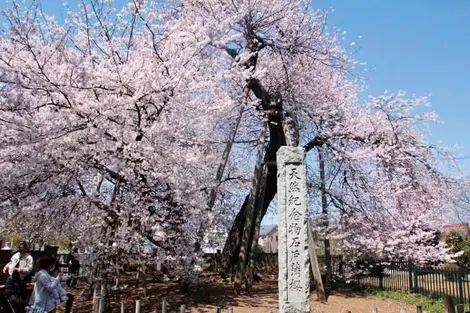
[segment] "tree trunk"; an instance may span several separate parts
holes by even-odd
[[[259,232],[261,221],[261,214],[258,214],[255,220],[254,232],[252,236],[251,247],[251,256],[248,263],[249,265],[247,269],[248,272],[246,276],[246,287],[247,291],[251,291],[252,289],[254,278],[254,273],[255,267],[254,260],[256,257],[259,236]],[[258,201],[259,211],[261,211],[264,205],[263,201],[266,188],[266,184],[267,168],[266,164],[264,164],[262,170],[261,178],[260,180],[258,192]]]
[[[266,176],[266,184],[264,196],[262,202],[262,207],[257,200],[254,205],[253,220],[257,219],[262,220],[267,210],[277,191],[277,169],[275,165],[270,165],[276,161],[276,153],[280,147],[286,144],[285,138],[279,115],[270,115],[268,124],[269,128],[269,141],[264,158],[264,161],[268,169]],[[231,229],[228,235],[222,254],[222,270],[226,273],[232,272],[234,266],[238,264],[238,259],[244,226],[245,226],[246,214],[250,198],[250,195],[247,195],[234,221]],[[253,223],[249,242],[252,242],[256,227],[260,226]]]
[[[241,290],[242,281],[247,272],[246,267],[251,246],[252,231],[256,225],[255,221],[259,219],[254,213],[260,186],[260,181],[262,173],[262,162],[265,143],[267,121],[262,120],[261,132],[258,145],[257,157],[255,167],[252,184],[246,211],[246,216],[240,246],[240,250],[238,258],[238,264],[234,289],[238,294]]]
[[[323,151],[323,147],[319,145],[318,150],[319,170],[320,182],[321,200],[322,208],[322,212],[324,220],[324,226],[326,230],[329,226],[328,213],[327,202],[326,189],[325,166]],[[328,237],[325,237],[324,242],[324,252],[326,271],[325,282],[325,286],[330,287],[332,276],[332,263],[331,256],[330,241]]]

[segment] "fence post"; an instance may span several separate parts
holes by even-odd
[[[98,290],[96,286],[94,288],[93,295],[92,312],[94,313],[98,313],[99,309],[99,305]]]
[[[141,313],[141,304],[140,300],[136,300],[135,309],[135,313]]]
[[[100,297],[99,302],[99,311],[97,312],[102,313],[105,311],[105,307],[106,303],[105,304],[105,299],[104,297]]]
[[[379,264],[379,289],[383,290],[384,289],[383,282],[383,269],[381,261]],[[376,311],[375,313],[377,313]]]
[[[463,271],[461,267],[460,266],[457,275],[459,276],[457,277],[458,281],[459,295],[459,303],[463,305],[464,301],[463,280],[462,282]]]
[[[96,296],[95,298],[94,296],[93,303],[93,309],[92,307],[93,313],[99,313],[100,311],[101,298],[100,296]]]
[[[343,259],[341,254],[339,257],[338,272],[341,278],[342,276],[343,278]]]
[[[124,301],[121,301],[121,313],[125,313],[125,306]]]
[[[411,261],[408,261],[408,266],[409,282],[409,289],[411,293],[413,290],[413,274],[412,265]]]
[[[106,308],[106,299],[107,295],[106,282],[103,282],[102,280],[101,285],[100,296],[101,296],[99,304],[99,313],[104,313]]]
[[[413,282],[414,292],[417,293],[419,292],[418,279],[418,271],[416,267],[415,266],[411,267],[413,268],[414,284]]]
[[[449,295],[445,294],[443,298],[444,306],[444,312],[447,313],[455,313],[455,306],[452,297]]]
[[[166,302],[164,299],[162,302],[162,313],[167,313]]]

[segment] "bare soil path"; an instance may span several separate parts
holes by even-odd
[[[161,303],[164,298],[169,305],[169,312],[179,312],[179,307],[183,304],[187,304],[187,313],[215,313],[217,307],[221,307],[225,313],[231,307],[234,313],[278,313],[277,281],[266,281],[256,285],[251,293],[243,293],[237,296],[233,293],[231,284],[218,281],[193,287],[185,295],[179,291],[177,285],[173,283],[147,283],[146,291],[147,297],[144,293],[144,287],[131,283],[123,285],[121,291],[110,291],[111,312],[120,313],[120,304],[121,300],[125,302],[126,312],[134,312],[135,301],[140,299],[143,307],[142,313],[151,312],[156,308],[161,312]],[[399,313],[401,308],[406,308],[410,312],[415,312],[416,308],[388,299],[379,298],[358,293],[346,292],[335,292],[329,297],[328,302],[323,304],[317,301],[314,293],[311,295],[311,313],[344,313],[347,309],[353,313],[370,313],[374,308],[378,308],[380,313]],[[80,288],[73,291],[77,298],[74,304],[73,313],[92,313],[92,301],[87,299],[86,291]],[[63,312],[63,307],[59,307],[57,312]]]

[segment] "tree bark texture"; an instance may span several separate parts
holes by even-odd
[[[241,292],[241,287],[243,279],[246,275],[247,271],[248,259],[249,252],[251,246],[252,232],[256,225],[254,222],[258,219],[254,215],[254,211],[259,190],[262,172],[262,165],[263,153],[265,142],[267,121],[263,120],[261,130],[258,146],[257,156],[249,199],[246,210],[246,217],[242,235],[242,239],[240,243],[240,249],[238,257],[238,264],[234,288],[237,293]]]
[[[259,219],[261,222],[270,204],[277,192],[277,167],[269,165],[276,161],[276,153],[279,148],[286,144],[284,133],[280,121],[280,116],[272,114],[268,118],[269,139],[264,158],[264,162],[267,166],[266,177],[266,183],[263,200],[259,199],[255,199],[254,209],[252,219],[255,220]],[[231,229],[229,233],[223,250],[222,261],[222,267],[224,272],[230,272],[238,263],[238,258],[240,251],[242,240],[243,230],[245,226],[247,215],[247,211],[250,200],[250,195],[247,195],[234,221]],[[252,222],[250,234],[248,241],[252,243],[256,228],[257,227],[259,233],[259,225]],[[249,261],[251,251],[251,247],[249,248],[245,262]],[[260,200],[263,202],[260,206]]]
[[[254,260],[256,257],[257,251],[258,240],[259,236],[260,226],[262,219],[261,214],[258,214],[254,222],[255,223],[254,227],[254,231],[253,235],[251,239],[251,256],[249,259],[249,264],[247,268],[246,281],[246,289],[251,292],[254,281],[254,277],[255,265]],[[264,163],[262,170],[257,197],[258,201],[257,200],[258,210],[262,211],[263,206],[265,202],[263,202],[266,189],[267,167]]]
[[[328,214],[326,188],[325,165],[323,147],[319,145],[318,150],[319,170],[320,182],[321,202],[322,208],[322,212],[324,220],[324,226],[326,230],[329,225]],[[326,270],[325,283],[326,286],[329,287],[331,282],[332,276],[332,266],[331,253],[330,242],[329,238],[325,237],[324,242],[324,253]]]
[[[224,247],[222,257],[222,271],[227,273],[237,267],[246,268],[252,256],[253,241],[257,244],[260,224],[270,204],[277,192],[277,169],[275,165],[276,159],[276,153],[280,147],[286,145],[286,141],[291,145],[298,145],[298,130],[294,125],[294,139],[291,140],[285,119],[286,113],[283,108],[283,100],[281,94],[274,91],[270,93],[257,78],[249,78],[244,89],[245,99],[250,92],[259,100],[260,104],[258,108],[268,117],[269,141],[264,154],[264,163],[266,167],[266,177],[260,180],[265,182],[265,188],[259,193],[251,193],[245,197],[243,204],[234,221]],[[247,42],[246,48],[251,53],[251,57],[242,64],[247,68],[255,69],[258,59],[258,54],[266,45],[262,38],[255,33],[250,20],[245,19],[245,38]],[[237,52],[228,47],[226,50],[235,60]],[[244,256],[243,260],[239,258],[242,247]],[[308,143],[313,147],[317,142]],[[251,285],[248,279],[247,288]]]

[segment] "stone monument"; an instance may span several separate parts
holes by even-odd
[[[310,296],[309,256],[308,252],[307,199],[306,171],[305,158],[305,151],[302,147],[282,146],[277,153],[278,219],[278,232],[279,284],[279,303],[280,313],[305,313],[310,312]]]

